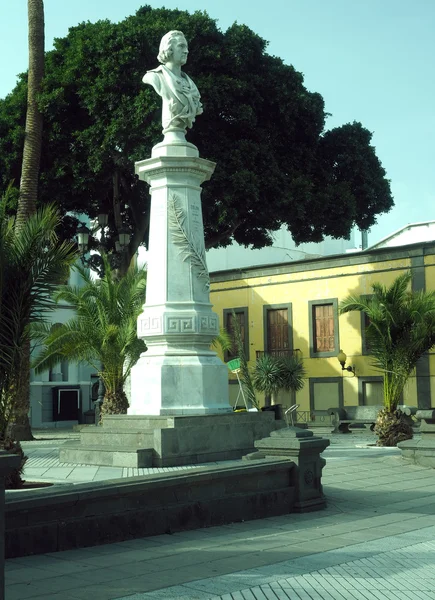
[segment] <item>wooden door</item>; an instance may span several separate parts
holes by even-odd
[[[276,355],[282,355],[288,353],[290,346],[288,316],[288,311],[287,307],[282,309],[271,309],[267,310],[267,352]]]

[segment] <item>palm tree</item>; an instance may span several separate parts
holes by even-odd
[[[223,327],[220,327],[219,333],[212,341],[212,348],[219,348],[222,354],[232,349],[233,345],[233,341],[231,336],[227,330]]]
[[[116,279],[106,255],[102,254],[104,274],[101,279],[93,279],[88,270],[82,267],[76,267],[83,281],[83,287],[62,286],[53,296],[57,302],[64,301],[75,310],[76,316],[66,323],[52,329],[48,324],[36,324],[32,329],[32,336],[43,343],[43,349],[36,358],[33,365],[38,373],[50,368],[66,359],[75,362],[86,362],[92,365],[104,383],[105,391],[104,401],[101,408],[102,414],[122,414],[127,412],[128,400],[124,390],[124,384],[137,360],[146,349],[145,343],[136,336],[136,322],[144,300],[146,281],[146,272],[132,267],[123,278]]]
[[[7,194],[0,201],[0,439],[4,441],[7,436],[19,441],[19,426],[28,412],[28,406],[21,397],[22,367],[27,363],[23,359],[30,345],[29,322],[40,321],[53,306],[51,296],[58,284],[66,279],[70,266],[78,257],[71,243],[60,243],[55,232],[61,221],[57,210],[52,206],[46,206],[27,219],[18,230],[15,225],[15,220],[6,216]]]
[[[349,296],[340,303],[340,314],[356,311],[366,313],[369,323],[366,329],[366,336],[374,366],[383,372],[384,386],[384,408],[379,415],[376,427],[379,436],[378,445],[394,445],[399,441],[412,437],[412,428],[407,426],[401,414],[397,409],[406,383],[421,356],[430,350],[435,345],[435,292],[419,291],[415,292],[408,289],[411,279],[411,272],[406,272],[395,279],[390,288],[376,282],[372,286],[373,296]]]
[[[36,212],[38,187],[42,141],[43,118],[37,103],[38,95],[40,91],[44,74],[44,9],[43,0],[28,0],[28,41],[29,61],[27,95],[27,108],[23,154],[17,215],[15,226],[18,232],[24,227],[28,218]],[[28,415],[30,406],[30,343],[28,339],[27,347],[23,347],[20,352],[21,365],[18,371],[19,375],[16,384],[18,388],[13,406],[15,427],[14,438],[22,440],[29,440],[33,439]]]
[[[28,41],[29,61],[27,95],[27,107],[24,144],[20,188],[20,192],[16,223],[16,228],[21,229],[28,217],[36,211],[38,186],[42,140],[43,119],[37,103],[38,97],[41,87],[44,74],[44,9],[43,0],[28,0]]]

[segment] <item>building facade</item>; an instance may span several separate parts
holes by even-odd
[[[252,365],[260,352],[281,353],[298,352],[303,358],[307,374],[306,386],[293,398],[282,393],[279,401],[286,405],[299,404],[299,411],[307,421],[322,420],[331,406],[382,404],[382,374],[372,366],[364,337],[365,325],[361,314],[356,312],[338,316],[339,301],[349,295],[371,294],[371,283],[380,282],[388,286],[400,274],[409,270],[412,275],[412,289],[417,290],[435,290],[435,242],[431,242],[412,245],[371,249],[361,252],[255,267],[214,272],[211,276],[211,301],[224,326],[228,325],[229,315],[235,310],[243,334],[246,352]],[[435,392],[435,352],[422,357],[404,392],[403,403],[424,408],[434,405],[431,397]],[[337,357],[341,348],[347,355],[346,366],[353,366],[356,374],[342,369]],[[230,374],[230,397],[234,403],[237,392],[234,376]]]
[[[98,389],[98,378],[92,367],[87,364],[64,361],[49,371],[37,374],[31,369],[30,398],[30,421],[33,428],[65,427],[86,421],[87,415],[93,408],[93,399],[97,399]],[[50,314],[50,320],[52,327],[70,320],[75,314],[72,308],[62,301]],[[77,271],[72,269],[68,283],[73,286],[80,286],[82,281]],[[38,347],[34,347],[33,352],[38,353]]]

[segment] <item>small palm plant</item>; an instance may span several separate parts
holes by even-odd
[[[264,354],[256,360],[252,375],[252,379],[253,385],[256,390],[265,394],[265,406],[268,407],[275,401],[276,395],[284,385],[284,376],[281,362],[275,357],[268,354]]]
[[[435,292],[419,291],[415,292],[408,289],[411,279],[411,272],[406,272],[395,279],[390,288],[376,282],[372,286],[373,295],[369,297],[361,296],[349,296],[340,303],[340,314],[352,311],[364,312],[370,321],[366,329],[366,337],[373,360],[373,365],[383,372],[384,384],[384,409],[379,413],[375,430],[379,436],[378,445],[389,446],[395,445],[400,441],[412,438],[412,427],[408,425],[401,412],[397,410],[405,385],[420,357],[435,345]]]
[[[136,323],[145,297],[146,275],[145,270],[131,269],[121,279],[117,280],[106,256],[102,253],[103,269],[104,274],[101,279],[93,279],[88,271],[80,266],[76,267],[83,281],[82,287],[63,286],[55,293],[56,302],[64,301],[75,310],[76,316],[66,323],[54,328],[44,324],[39,324],[32,328],[32,336],[43,344],[43,349],[36,358],[33,365],[38,373],[50,368],[66,359],[75,362],[85,362],[92,365],[103,381],[105,388],[105,395],[100,414],[126,414],[128,407],[128,400],[124,390],[124,385],[133,367],[146,349],[144,341],[137,338],[136,331]]]
[[[252,380],[255,389],[265,394],[265,406],[269,406],[275,402],[277,393],[281,390],[297,392],[301,390],[305,384],[306,374],[302,359],[298,355],[282,356],[274,356],[266,353],[258,358],[254,366]]]
[[[284,380],[283,389],[287,391],[297,392],[303,389],[306,381],[306,373],[302,358],[295,354],[287,356],[281,357],[281,360]]]

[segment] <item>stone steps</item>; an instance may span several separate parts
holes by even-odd
[[[103,419],[102,429],[106,431],[136,431],[160,429],[171,427],[173,427],[173,417],[140,415],[106,415]]]
[[[272,425],[275,421],[275,416],[273,412],[249,412],[235,413],[231,412],[227,414],[205,415],[174,415],[170,416],[160,415],[106,415],[103,420],[103,429],[107,431],[112,431],[129,430],[136,431],[150,429],[182,428],[187,427],[208,427],[215,422],[231,425],[239,423],[246,425],[258,423],[259,419],[264,423],[269,423]],[[282,425],[285,426],[284,420]]]
[[[105,446],[101,445],[94,446],[90,445],[84,446],[76,442],[66,442],[60,449],[59,458],[61,463],[70,463],[103,466],[130,468],[144,468],[153,466],[153,458],[154,450],[151,448],[121,447],[117,448],[112,445]]]
[[[137,415],[106,415],[103,420],[103,425],[84,427],[80,432],[80,442],[63,446],[60,452],[61,462],[107,466],[116,466],[137,468],[177,466],[238,459],[254,450],[254,442],[268,435],[273,430],[285,427],[284,421],[275,420],[275,415],[271,412],[245,412],[213,415],[175,415],[171,416]]]
[[[86,447],[91,446],[97,447],[104,446],[119,449],[126,447],[153,448],[154,433],[152,429],[144,430],[137,428],[129,430],[122,430],[112,431],[108,430],[104,427],[95,427],[91,429],[82,429],[80,433],[81,444]]]

